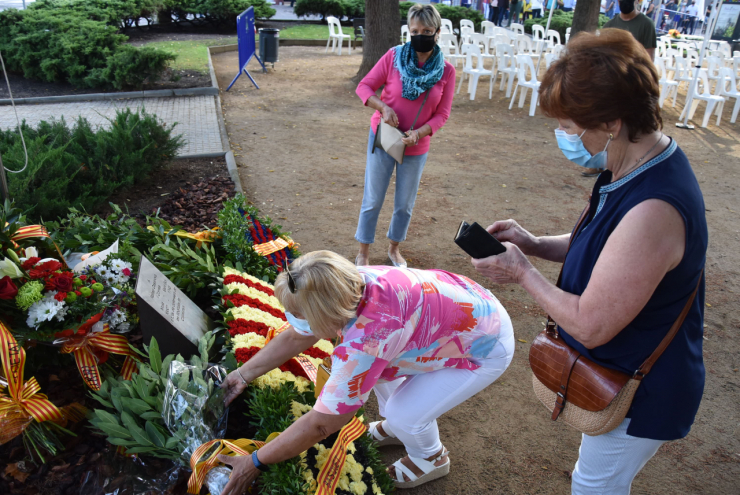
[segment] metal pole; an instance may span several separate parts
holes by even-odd
[[[706,47],[714,29],[718,18],[718,12],[721,0],[715,0],[712,10],[711,16],[709,20],[700,52],[700,56],[694,71],[693,77],[687,96],[685,108],[685,114],[683,122],[677,122],[676,127],[684,129],[693,130],[695,126],[688,124],[688,122],[695,89],[697,84],[699,70],[700,70],[703,64]]]
[[[3,203],[8,200],[10,200],[10,196],[5,169],[3,165],[2,157],[0,153],[0,191],[2,194]]]
[[[545,37],[540,44],[538,52],[538,59],[537,64],[534,75],[536,78],[539,73],[540,64],[542,59],[542,50],[547,40],[548,33],[554,9],[555,9],[556,0],[552,0],[552,2],[545,31]]]

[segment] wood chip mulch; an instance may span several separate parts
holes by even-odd
[[[216,227],[218,222],[218,213],[222,208],[222,203],[235,195],[234,185],[229,176],[217,176],[205,179],[195,184],[189,182],[168,196],[160,208],[159,216],[171,224],[181,226],[184,230],[193,233],[210,228]],[[157,210],[156,206],[151,213],[155,214]]]

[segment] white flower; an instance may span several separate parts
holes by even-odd
[[[38,252],[36,248],[34,247],[27,247],[29,248],[25,248],[25,257],[27,258],[38,257]]]
[[[107,278],[107,275],[108,277],[110,273],[109,268],[103,265],[98,265],[100,266],[95,267],[95,271],[99,276],[103,278]]]
[[[127,276],[122,273],[120,273],[117,275],[116,282],[117,284],[122,285],[126,284],[129,280],[130,277]]]
[[[55,317],[61,322],[66,315],[67,310],[64,306],[64,302],[55,301],[54,297],[57,293],[56,291],[50,291],[45,295],[43,299],[33,304],[29,309],[29,315],[26,323],[29,327],[38,328],[43,321],[50,321]]]
[[[130,331],[130,323],[126,322],[119,324],[114,330],[118,333],[126,333]]]
[[[121,270],[124,267],[120,266],[124,263],[123,260],[117,259],[115,259],[110,262],[110,268],[117,272]]]
[[[23,274],[17,265],[12,261],[6,257],[0,262],[0,278],[3,277],[8,276],[12,279],[18,278],[22,276]]]
[[[123,310],[117,309],[103,319],[103,321],[109,323],[111,330],[116,330],[121,331],[121,325],[125,325],[126,332],[128,328],[127,317],[127,313]]]

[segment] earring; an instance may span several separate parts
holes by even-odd
[[[614,138],[613,134],[611,133],[610,132],[609,136],[612,141]]]

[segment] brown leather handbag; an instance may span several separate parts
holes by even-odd
[[[669,345],[682,325],[693,303],[703,275],[674,324],[655,350],[632,375],[602,366],[588,359],[571,347],[558,335],[556,323],[548,316],[547,326],[537,337],[531,346],[529,356],[530,366],[533,372],[533,387],[538,398],[552,414],[552,421],[562,418],[567,424],[588,435],[600,435],[615,429],[625,418],[641,381]],[[584,211],[571,239],[571,244],[588,212]],[[562,270],[557,285],[561,286]]]

